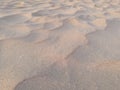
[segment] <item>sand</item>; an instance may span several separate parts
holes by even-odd
[[[0,90],[119,90],[120,88],[120,49],[120,0],[1,0],[0,3]]]

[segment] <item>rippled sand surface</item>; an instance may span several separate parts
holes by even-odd
[[[120,90],[120,28],[120,0],[0,0],[0,90]]]

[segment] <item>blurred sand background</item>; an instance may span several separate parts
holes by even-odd
[[[0,0],[0,90],[120,90],[120,0]]]

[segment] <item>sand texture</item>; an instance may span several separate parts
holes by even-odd
[[[120,0],[0,0],[0,90],[120,90]]]

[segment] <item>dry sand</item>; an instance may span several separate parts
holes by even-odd
[[[0,0],[0,90],[120,90],[120,36],[120,0]]]

